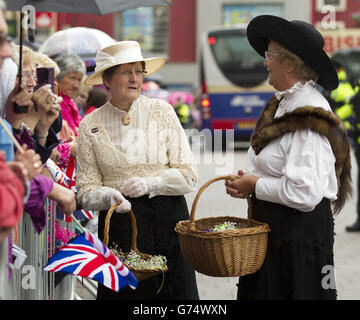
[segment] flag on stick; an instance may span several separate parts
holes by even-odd
[[[48,263],[44,268],[45,271],[54,272],[61,271],[72,274],[90,278],[95,280],[114,291],[119,291],[126,285],[133,289],[137,288],[137,280],[133,274],[107,247],[94,235],[87,231],[86,231],[72,240],[51,257]]]

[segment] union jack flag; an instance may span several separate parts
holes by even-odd
[[[66,171],[72,175],[72,180],[67,175],[52,159],[48,159],[46,163],[46,167],[47,167],[54,180],[55,181],[63,186],[72,190],[76,193],[76,186],[74,181],[75,177],[75,172],[74,161],[70,161],[68,169],[70,170]],[[77,210],[72,213],[78,220],[89,219],[94,219],[94,215],[95,215],[94,211],[81,210]],[[62,221],[71,222],[72,218],[61,212],[57,210],[56,214],[56,218]]]
[[[59,211],[58,207],[56,207],[56,219],[61,220],[59,221],[72,222],[73,220],[71,216],[67,216],[66,214]]]
[[[77,210],[73,212],[74,217],[78,219],[78,220],[89,219],[94,219],[95,215],[94,211],[88,211],[81,209],[82,210]]]
[[[73,213],[74,217],[78,220],[90,219],[94,219],[95,215],[95,212],[93,211],[87,211],[82,209],[80,210],[75,210]],[[72,222],[72,218],[71,216],[67,216],[66,214],[59,211],[58,207],[57,206],[56,214],[56,218],[59,220],[68,222]]]
[[[45,167],[48,168],[49,171],[54,180],[55,181],[65,187],[69,188],[70,186],[71,180],[61,169],[53,160],[49,158],[46,162],[46,163]]]
[[[73,239],[50,258],[49,262],[44,268],[45,271],[54,272],[60,271],[93,279],[116,292],[120,291],[126,285],[133,289],[137,288],[137,280],[131,271],[94,235],[87,231]]]

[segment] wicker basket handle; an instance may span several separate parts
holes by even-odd
[[[108,211],[106,217],[105,216],[104,236],[103,243],[107,246],[108,246],[109,238],[110,220],[113,213],[116,208],[120,203],[121,205],[121,201],[120,201],[113,204]],[[135,252],[139,253],[138,249],[137,248],[137,230],[136,219],[134,214],[132,210],[128,212],[131,218],[132,228],[133,233],[132,236],[132,248]]]
[[[234,181],[236,176],[232,175],[224,175],[226,176],[222,176],[216,177],[210,180],[203,185],[199,190],[196,196],[195,197],[192,207],[190,217],[190,230],[196,230],[195,223],[195,213],[198,201],[200,196],[207,187],[211,184],[217,181],[224,180],[230,180]],[[252,208],[251,201],[249,197],[247,197],[248,207],[248,219],[251,220],[252,218]]]

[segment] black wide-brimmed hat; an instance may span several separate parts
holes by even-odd
[[[324,45],[324,40],[319,31],[314,28],[311,24],[298,20],[290,21],[276,16],[268,15],[260,15],[251,20],[247,28],[247,34],[248,40],[251,45],[260,55],[264,56],[268,46],[268,41],[272,40],[281,44],[290,51],[299,57],[311,68],[318,73],[319,77],[318,83],[326,89],[332,90],[338,87],[338,77],[335,67],[330,59],[323,49]]]

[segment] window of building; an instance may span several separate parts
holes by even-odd
[[[223,6],[222,17],[222,24],[227,25],[231,25],[238,24],[247,23],[253,18],[260,15],[267,14],[279,16],[281,17],[284,16],[284,11],[283,4],[253,4],[255,5],[249,4],[231,4]]]
[[[147,7],[124,11],[117,14],[116,21],[116,30],[115,37],[119,40],[134,40],[140,43],[145,57],[154,54],[167,56],[168,50],[168,8],[162,6],[160,7]]]

